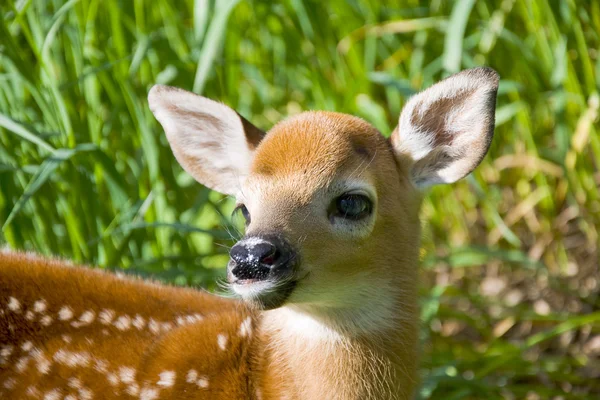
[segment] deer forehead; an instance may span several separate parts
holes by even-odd
[[[377,163],[373,161],[378,158],[382,149],[389,154],[389,148],[383,136],[371,125],[359,118],[344,114],[331,112],[316,111],[303,113],[282,122],[272,128],[257,148],[251,166],[246,186],[254,191],[267,192],[278,198],[287,197],[281,192],[290,192],[291,197],[302,202],[309,202],[317,190],[327,188],[342,180],[368,181],[375,172]]]

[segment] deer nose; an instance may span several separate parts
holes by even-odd
[[[231,260],[229,264],[230,278],[236,281],[241,280],[263,280],[268,278],[272,273],[285,268],[286,265],[290,259],[291,253],[287,244],[284,240],[276,236],[251,236],[243,239],[233,246],[230,251],[230,256]]]

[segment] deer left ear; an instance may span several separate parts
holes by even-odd
[[[396,156],[401,165],[408,168],[411,180],[418,188],[425,188],[434,184],[455,182],[468,174],[481,162],[488,150],[493,136],[496,99],[499,80],[499,76],[493,69],[480,67],[463,71],[447,78],[411,98],[402,111],[398,126],[392,134],[391,139]]]
[[[156,84],[150,91],[148,98],[150,109],[163,127],[174,154],[181,166],[200,183],[219,192],[235,196],[239,193],[241,183],[248,174],[255,150],[265,133],[257,128],[228,106],[177,88]]]

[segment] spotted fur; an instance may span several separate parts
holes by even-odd
[[[82,267],[67,266],[61,261],[42,258],[29,254],[0,252],[0,309],[4,311],[0,317],[0,398],[15,399],[187,399],[243,399],[250,390],[245,382],[249,372],[246,358],[255,324],[254,315],[239,303],[192,290],[170,287],[134,279],[121,279],[107,273]],[[217,339],[224,332],[229,332],[227,340],[217,347]],[[193,383],[187,380],[189,371],[197,371]],[[31,320],[24,317],[31,310],[36,317]],[[44,318],[51,318],[52,324],[42,324]]]

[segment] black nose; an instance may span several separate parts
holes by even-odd
[[[291,259],[292,252],[286,241],[277,236],[254,236],[245,238],[233,246],[230,251],[230,255],[231,261],[229,265],[229,269],[232,276],[237,280],[263,280],[269,277],[272,273],[276,273],[285,268]]]

